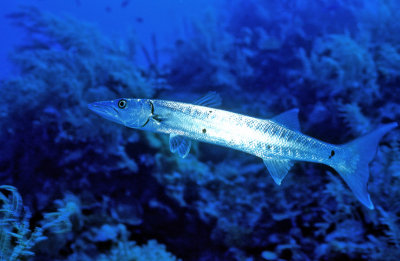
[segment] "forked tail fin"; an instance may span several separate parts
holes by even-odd
[[[367,184],[369,176],[369,171],[368,164],[374,157],[377,150],[377,147],[380,140],[385,134],[397,126],[397,123],[390,123],[382,126],[376,130],[366,135],[344,145],[342,145],[343,151],[342,157],[340,157],[341,161],[338,161],[331,165],[340,175],[351,189],[357,198],[361,202],[370,209],[374,209],[374,206],[370,198],[370,196],[367,190]]]

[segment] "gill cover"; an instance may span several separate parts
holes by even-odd
[[[153,108],[151,102],[146,99],[127,99],[123,98],[110,101],[102,101],[89,104],[88,108],[104,118],[125,126],[133,128],[140,128],[146,125],[152,116],[152,112]]]

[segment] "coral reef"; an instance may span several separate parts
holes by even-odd
[[[0,187],[0,260],[17,260],[22,257],[33,260],[371,260],[398,260],[400,256],[400,145],[400,132],[398,127],[383,138],[370,169],[369,191],[377,210],[369,210],[360,204],[333,170],[316,164],[299,163],[292,168],[281,186],[275,185],[260,159],[221,147],[193,142],[191,153],[183,160],[169,152],[168,137],[128,129],[100,119],[87,109],[87,103],[121,97],[165,98],[190,102],[209,91],[219,91],[224,100],[221,108],[266,119],[294,107],[299,108],[302,132],[330,143],[342,144],[367,133],[381,124],[400,120],[400,38],[397,33],[400,5],[395,1],[315,1],[227,1],[225,10],[208,10],[202,19],[191,21],[185,34],[170,51],[170,60],[162,67],[142,48],[151,65],[147,69],[136,64],[136,43],[129,37],[120,41],[107,39],[94,26],[66,17],[57,17],[32,7],[25,7],[9,15],[10,20],[26,32],[26,41],[10,55],[19,75],[0,82],[0,183],[13,185]]]
[[[21,197],[16,188],[11,186],[3,185],[0,188],[0,229],[0,260],[6,260],[10,261],[19,260],[24,257],[35,255],[30,249],[38,242],[47,239],[42,235],[43,231],[43,228],[35,228],[34,231],[30,231],[29,224],[30,213],[28,209],[24,208]]]

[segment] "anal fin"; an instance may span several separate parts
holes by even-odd
[[[276,184],[281,185],[282,180],[284,179],[290,169],[293,165],[293,161],[288,159],[283,159],[265,158],[267,159],[263,159],[264,163],[266,166],[269,172]]]
[[[170,138],[169,142],[170,146],[170,149],[172,153],[177,153],[181,158],[185,158],[188,154],[190,150],[191,146],[191,140],[179,135],[174,134],[170,134]]]

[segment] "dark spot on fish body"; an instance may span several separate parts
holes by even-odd
[[[205,134],[206,133],[206,129],[204,129],[206,128],[202,129],[202,133]]]
[[[330,159],[335,155],[335,151],[333,150],[332,150],[330,155],[329,158]]]
[[[270,150],[271,149],[271,145],[267,145],[267,149]]]

